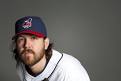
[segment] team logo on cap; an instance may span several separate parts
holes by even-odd
[[[24,22],[22,26],[24,28],[28,28],[32,26],[32,18],[30,18],[25,21]]]

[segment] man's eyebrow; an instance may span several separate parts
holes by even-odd
[[[23,35],[19,35],[15,38],[17,39],[21,37],[25,37]]]
[[[19,35],[16,37],[23,37],[23,35]]]
[[[36,37],[38,36],[35,35],[30,35]]]

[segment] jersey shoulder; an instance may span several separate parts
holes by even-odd
[[[81,62],[76,58],[74,56],[64,53],[63,52],[63,56],[59,64],[60,67],[64,69],[68,69],[71,68],[69,69],[74,68],[80,68],[78,67],[82,66]]]
[[[90,81],[89,77],[86,70],[85,69],[82,65],[80,61],[71,55],[63,53],[63,56],[58,65],[57,68],[60,75],[64,77],[62,78],[66,80],[63,81]]]

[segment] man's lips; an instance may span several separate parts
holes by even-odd
[[[23,53],[23,55],[28,56],[33,55],[33,53],[30,53],[26,52],[28,53]]]

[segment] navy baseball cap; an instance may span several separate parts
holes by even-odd
[[[45,25],[41,18],[36,16],[27,16],[22,18],[21,18],[16,21],[15,26],[15,36],[11,39],[13,39],[17,36],[23,34],[30,34],[35,35],[41,38],[47,37],[47,33]]]

